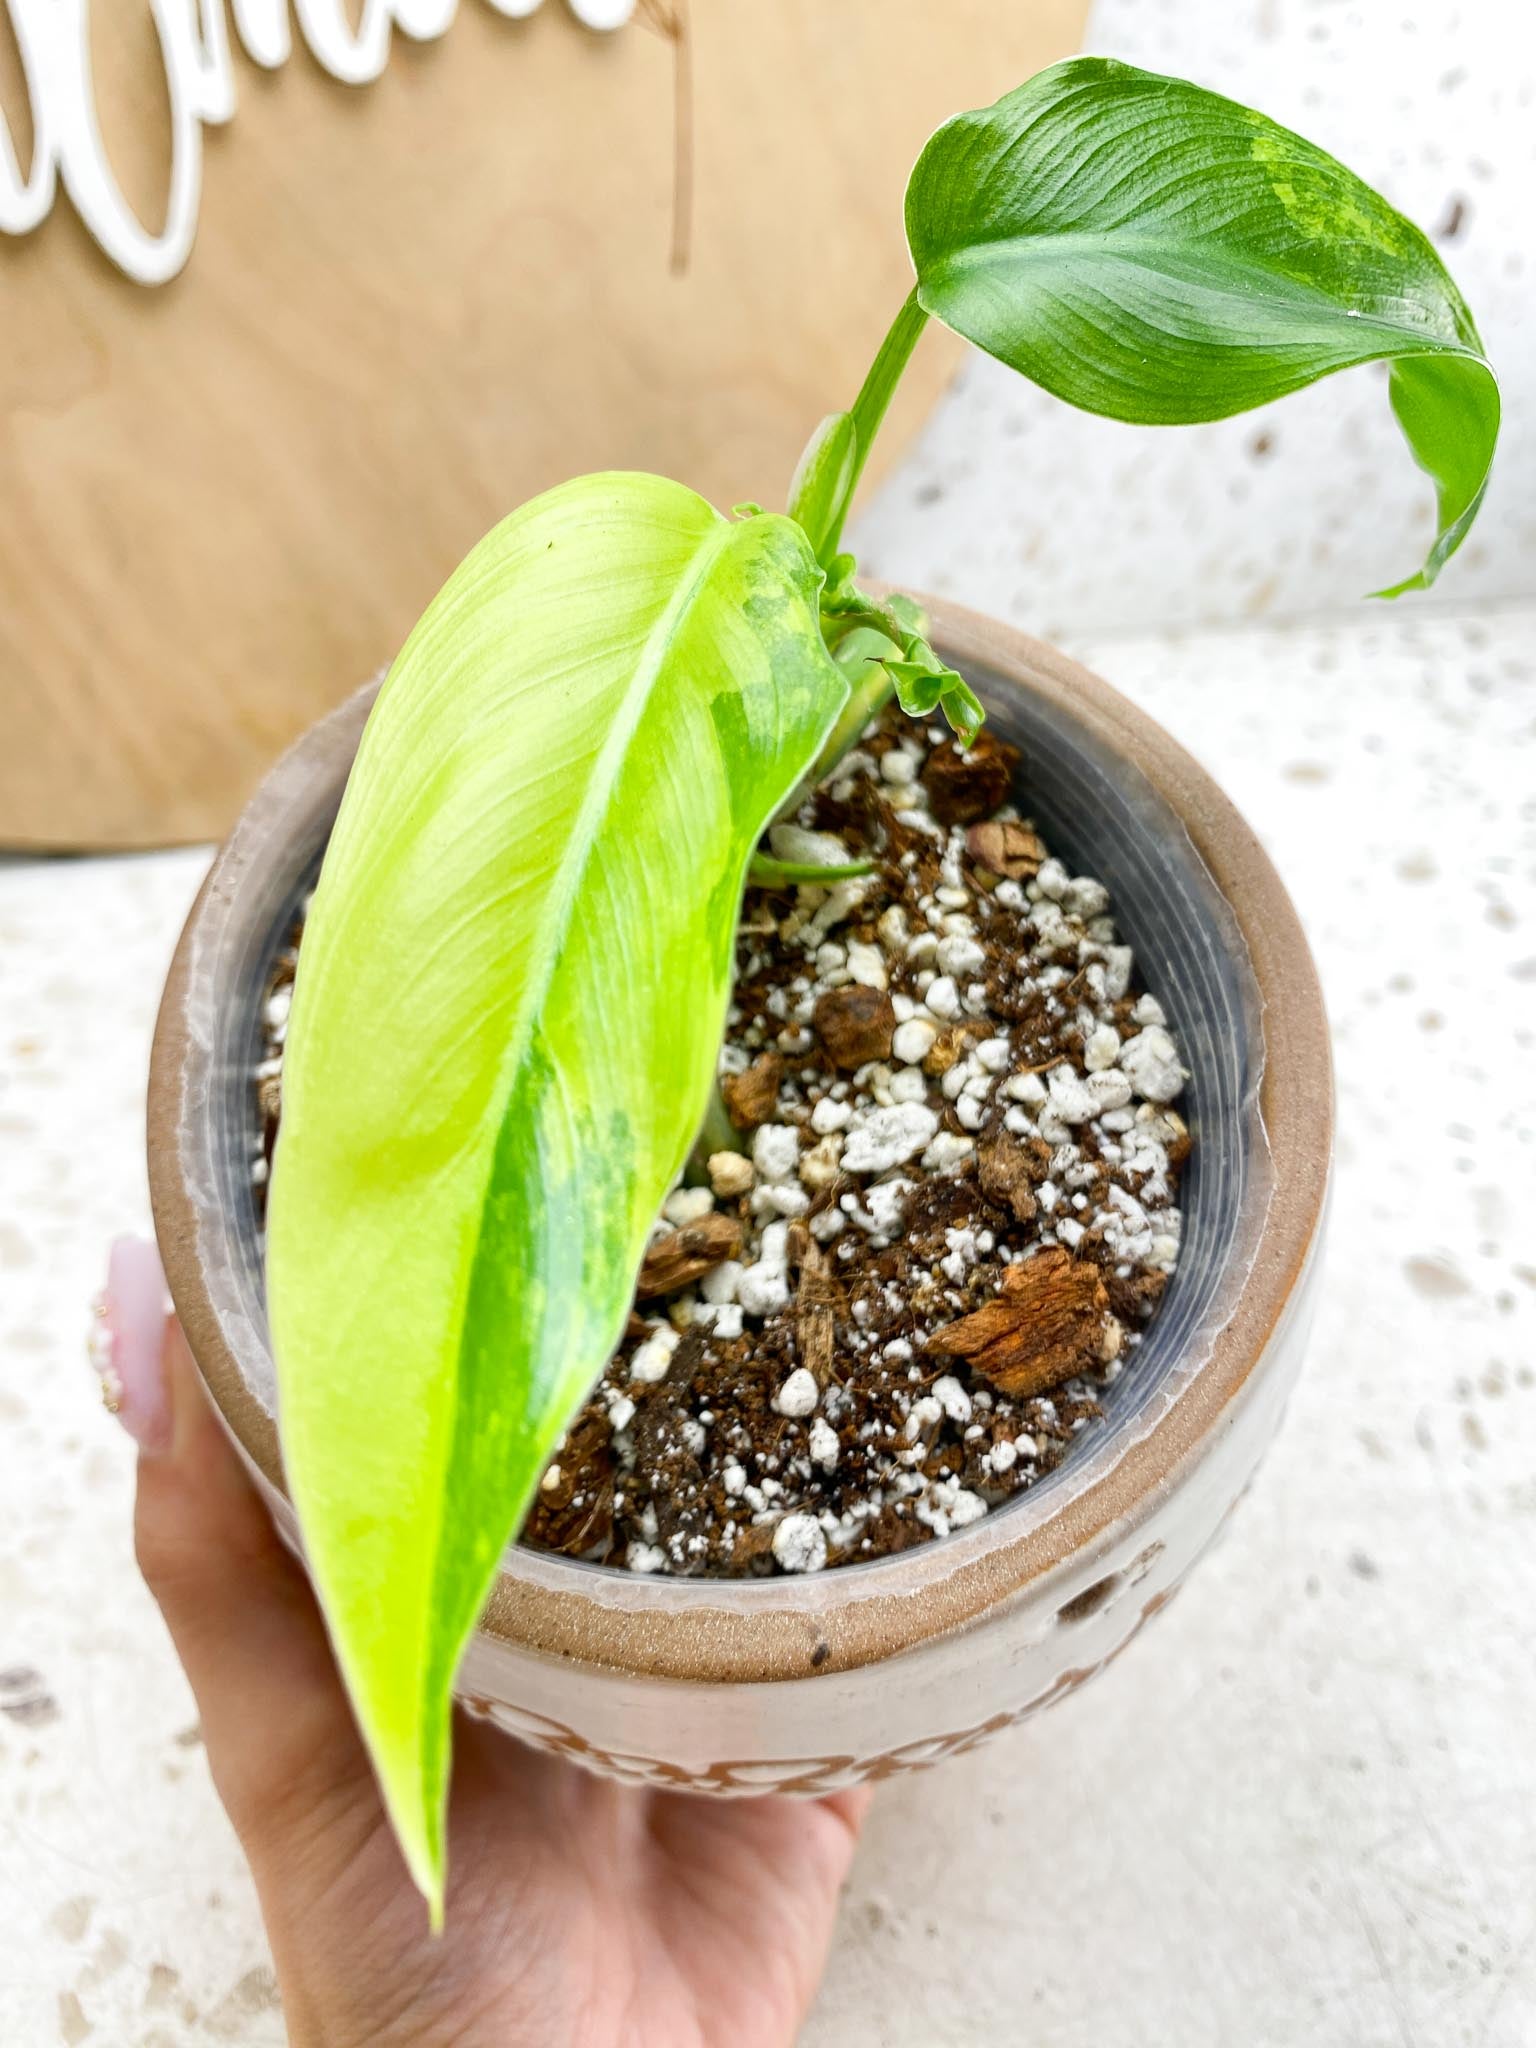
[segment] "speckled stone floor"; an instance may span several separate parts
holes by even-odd
[[[1536,1674],[1530,1609],[1536,1557],[1536,613],[1532,576],[1536,345],[1517,320],[1532,158],[1532,25],[1502,8],[1437,0],[1385,10],[1333,0],[1107,2],[1093,44],[1229,86],[1334,143],[1432,224],[1462,215],[1448,246],[1505,373],[1513,426],[1480,536],[1431,603],[1375,609],[1352,600],[1401,566],[1423,532],[1424,490],[1392,439],[1381,389],[1367,374],[1252,421],[1189,436],[1139,436],[1055,411],[975,365],[857,535],[875,565],[1051,632],[1150,709],[1206,760],[1256,825],[1295,894],[1318,954],[1336,1031],[1342,1104],[1329,1274],[1312,1357],[1281,1438],[1224,1542],[1136,1649],[1064,1708],[943,1769],[881,1793],[849,1897],[810,2048],[971,2048],[984,2040],[1066,2048],[1523,2047],[1536,2038]],[[82,1339],[108,1236],[147,1221],[140,1146],[145,1055],[162,971],[207,856],[187,852],[113,861],[0,863],[0,2043],[6,2048],[278,2048],[284,2034],[251,1887],[209,1784],[190,1697],[130,1559],[131,1448],[95,1404]]]

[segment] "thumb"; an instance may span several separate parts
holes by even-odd
[[[312,1841],[354,1805],[377,1810],[372,1780],[308,1580],[287,1549],[206,1397],[178,1323],[170,1314],[157,1255],[152,1245],[124,1240],[113,1246],[97,1351],[107,1401],[140,1444],[134,1542],[141,1571],[161,1610],[196,1698],[209,1762],[221,1798],[255,1865],[266,1848],[290,1855],[297,1829]]]

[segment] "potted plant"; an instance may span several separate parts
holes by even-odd
[[[1424,237],[1341,165],[1260,115],[1182,82],[1082,58],[940,128],[916,163],[905,208],[916,281],[853,405],[817,430],[780,516],[746,504],[727,518],[678,484],[638,474],[580,478],[522,507],[481,543],[431,604],[386,680],[320,725],[269,777],[215,865],[183,938],[162,1011],[150,1095],[156,1225],[176,1305],[214,1397],[308,1561],[404,1853],[437,1913],[452,1693],[601,1769],[709,1790],[822,1789],[959,1749],[1087,1677],[1167,1598],[1252,1473],[1300,1358],[1325,1192],[1331,1121],[1327,1031],[1296,917],[1252,836],[1190,758],[1109,689],[1037,643],[953,609],[862,587],[839,539],[861,468],[904,362],[934,318],[1076,405],[1144,423],[1219,418],[1356,363],[1386,361],[1396,416],[1439,501],[1429,558],[1390,594],[1429,584],[1476,516],[1498,426],[1498,394],[1469,312]]]

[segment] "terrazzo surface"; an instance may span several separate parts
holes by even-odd
[[[1432,603],[1370,608],[1355,597],[1401,568],[1424,533],[1425,499],[1369,374],[1338,381],[1267,416],[1183,435],[1141,435],[1062,412],[975,362],[855,537],[871,564],[1050,633],[1132,695],[1201,755],[1255,824],[1295,895],[1317,951],[1336,1033],[1341,1112],[1329,1269],[1312,1355],[1283,1433],[1228,1536],[1155,1629],[1071,1703],[938,1772],[883,1789],[855,1873],[809,2048],[947,2048],[1008,2041],[1058,2048],[1526,2047],[1536,2036],[1536,1672],[1530,1608],[1536,1569],[1536,536],[1536,348],[1522,319],[1535,129],[1531,20],[1487,4],[1349,5],[1343,0],[1108,0],[1089,44],[1222,85],[1305,127],[1438,226],[1503,372],[1511,425],[1483,527]],[[82,1340],[108,1237],[147,1224],[141,1137],[147,1044],[164,965],[207,858],[197,851],[110,861],[0,862],[0,2048],[279,2048],[285,2037],[251,1886],[209,1783],[192,1703],[130,1556],[131,1449],[96,1403]]]

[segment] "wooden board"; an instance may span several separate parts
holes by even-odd
[[[523,22],[467,0],[441,41],[397,44],[384,76],[363,89],[336,84],[299,45],[282,68],[264,73],[237,55],[235,119],[207,132],[199,236],[184,274],[156,290],[133,284],[107,262],[63,200],[31,236],[0,239],[0,844],[47,847],[159,844],[219,834],[274,753],[393,653],[424,604],[474,539],[527,495],[583,469],[644,466],[681,477],[723,505],[748,497],[779,504],[798,450],[821,413],[848,401],[910,282],[899,211],[906,171],[928,131],[953,110],[986,102],[1074,45],[1086,0],[693,0],[681,52],[657,0],[609,36],[584,31],[555,0]],[[143,4],[96,7],[95,56],[108,143],[123,183],[151,218],[164,178],[165,87]],[[920,418],[955,359],[948,336],[928,335],[885,434],[886,462]],[[26,161],[13,60],[0,96]]]

